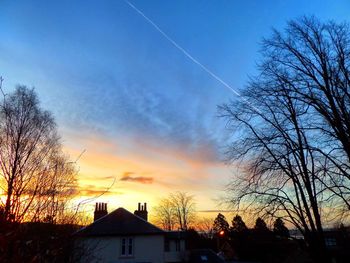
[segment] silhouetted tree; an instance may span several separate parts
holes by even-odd
[[[227,234],[229,230],[229,225],[227,221],[226,220],[225,216],[220,213],[219,213],[215,219],[213,225],[213,230],[216,234],[220,232],[220,231],[224,231]]]
[[[199,233],[194,229],[190,227],[190,228],[186,230],[185,241],[186,239],[186,249],[190,250],[195,249],[210,249],[208,248],[214,249],[216,244],[214,239],[209,238],[205,235]]]
[[[174,208],[175,212],[175,216],[176,222],[181,230],[187,230],[192,223],[194,222],[195,218],[195,205],[194,198],[192,195],[188,195],[186,192],[182,192],[178,191],[180,192],[173,193],[170,195],[170,199],[169,199]]]
[[[312,148],[311,153],[324,161],[317,163],[317,170],[323,170],[316,180],[324,185],[330,195],[342,201],[348,211],[350,209],[350,200],[349,184],[350,176],[349,168],[350,154],[350,70],[349,66],[350,60],[350,32],[349,25],[345,23],[338,24],[334,22],[322,23],[314,18],[305,18],[300,21],[294,21],[290,22],[285,34],[275,31],[273,37],[264,41],[264,61],[261,66],[264,71],[263,78],[272,88],[273,92],[288,93],[297,109],[303,108],[309,121],[300,127],[308,130],[305,134],[309,142],[308,148]],[[299,118],[301,111],[297,110],[295,118]],[[339,207],[339,201],[335,205],[333,197],[333,205]],[[336,215],[332,210],[332,216]]]
[[[33,89],[22,86],[17,87],[13,93],[5,94],[2,88],[2,80],[0,77],[0,89],[2,97],[0,104],[0,185],[3,197],[0,201],[0,262],[54,262],[67,262],[73,247],[72,233],[77,230],[77,223],[79,218],[78,207],[73,207],[71,201],[76,193],[76,175],[75,162],[71,162],[68,157],[63,153],[54,120],[50,113],[41,108],[36,94]]]
[[[238,233],[242,233],[247,231],[248,229],[245,223],[241,217],[242,216],[237,215],[233,218],[232,223],[231,231]]]
[[[242,208],[263,216],[282,217],[297,228],[304,236],[314,260],[318,262],[330,262],[324,244],[323,223],[349,212],[350,205],[350,169],[349,165],[350,133],[350,68],[350,31],[347,24],[337,24],[333,22],[323,23],[314,18],[305,18],[289,23],[284,33],[275,31],[272,37],[263,41],[262,61],[259,65],[259,75],[251,80],[241,94],[242,99],[220,107],[222,116],[226,117],[229,123],[228,127],[237,133],[228,153],[228,158],[232,161],[239,161],[243,166],[242,172],[234,179],[230,188],[232,195],[230,201]]]
[[[255,229],[256,231],[261,233],[265,233],[271,231],[268,228],[266,223],[262,218],[258,217],[256,220],[254,227],[254,231]]]
[[[274,223],[273,230],[274,234],[281,237],[288,237],[290,236],[288,228],[285,225],[282,219],[281,218],[277,218]]]
[[[63,155],[54,120],[50,113],[40,108],[37,96],[33,89],[29,89],[24,86],[19,86],[12,94],[3,94],[3,98],[0,104],[0,184],[4,192],[4,199],[0,199],[4,208],[3,215],[6,221],[13,221],[20,222],[25,219],[32,221],[44,220],[52,222],[58,218],[59,214],[63,212],[66,207],[67,199],[74,194],[76,185],[74,164],[68,161],[67,157]]]

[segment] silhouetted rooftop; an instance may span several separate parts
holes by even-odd
[[[88,236],[100,236],[123,235],[144,235],[165,234],[165,231],[164,231],[141,218],[137,216],[123,208],[118,208],[112,212],[102,217],[86,227],[83,228],[76,233],[77,235]]]

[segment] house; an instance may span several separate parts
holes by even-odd
[[[77,239],[76,251],[81,254],[79,257],[81,262],[88,262],[125,263],[129,262],[146,263],[184,262],[185,248],[184,233],[180,232],[166,232],[148,222],[147,204],[141,205],[139,202],[137,211],[132,213],[123,208],[119,208],[110,213],[107,212],[107,203],[96,203],[94,214],[94,222],[86,227],[83,228],[76,233]]]

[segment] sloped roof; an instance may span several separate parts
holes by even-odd
[[[148,235],[163,234],[166,232],[153,225],[123,208],[118,208],[112,212],[102,217],[86,227],[83,228],[76,233],[77,235],[86,236],[94,236],[131,235]]]

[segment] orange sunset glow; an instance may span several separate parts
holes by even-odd
[[[79,201],[92,198],[89,211],[93,211],[94,203],[102,201],[108,203],[111,210],[121,206],[125,207],[131,210],[135,209],[138,202],[147,202],[152,214],[152,207],[156,206],[160,198],[166,197],[169,193],[181,190],[195,196],[198,211],[206,210],[200,216],[215,216],[216,211],[212,214],[208,210],[217,210],[217,201],[220,197],[220,191],[223,191],[230,177],[230,173],[226,165],[219,161],[212,161],[209,157],[212,149],[201,148],[201,152],[194,152],[190,154],[184,154],[181,149],[157,148],[137,139],[132,141],[111,139],[101,135],[88,135],[68,133],[67,139],[75,143],[65,147],[65,151],[73,157],[81,155],[78,161],[79,171]]]
[[[0,0],[0,263],[245,263],[349,263],[350,253],[350,0],[272,0],[268,1],[226,0],[179,0],[173,1],[151,0],[35,0],[27,1]]]

